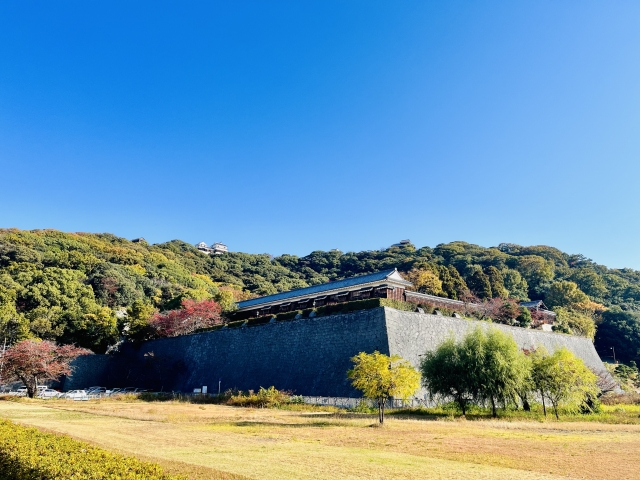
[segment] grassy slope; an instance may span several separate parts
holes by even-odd
[[[333,479],[338,478],[513,479],[556,479],[560,478],[631,479],[640,478],[640,469],[636,461],[640,452],[640,425],[515,421],[438,421],[389,419],[385,428],[370,428],[374,418],[360,415],[336,415],[272,410],[254,410],[212,405],[127,403],[115,402],[61,403],[24,403],[0,402],[0,416],[24,423],[64,433],[112,449],[151,459],[178,471],[186,472],[194,478],[217,478],[215,471],[221,470],[254,478],[317,478]]]

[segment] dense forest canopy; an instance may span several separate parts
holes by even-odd
[[[179,240],[150,245],[143,241],[134,242],[108,234],[65,233],[53,230],[25,231],[9,229],[0,231],[0,341],[14,342],[22,338],[35,337],[71,343],[101,351],[117,341],[128,323],[152,315],[154,311],[178,308],[184,299],[216,299],[226,311],[233,309],[233,302],[254,295],[265,295],[395,267],[406,274],[420,291],[453,298],[471,295],[481,300],[497,297],[525,300],[540,299],[557,311],[561,330],[590,335],[588,322],[597,324],[596,346],[604,357],[615,348],[620,360],[638,359],[640,348],[640,272],[632,269],[610,269],[580,255],[567,254],[553,247],[506,244],[487,248],[463,242],[455,242],[429,247],[417,248],[410,244],[382,250],[355,252],[315,251],[306,256],[233,253],[210,256]]]

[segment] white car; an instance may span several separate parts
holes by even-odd
[[[37,397],[45,399],[56,398],[61,394],[57,391],[52,389],[47,388],[38,391]]]
[[[76,401],[88,400],[89,398],[86,391],[84,390],[73,390],[63,394],[60,398],[69,399]]]

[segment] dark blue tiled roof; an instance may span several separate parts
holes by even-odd
[[[523,301],[518,305],[529,308],[538,307],[542,305],[542,301],[540,300],[537,300],[533,301]]]
[[[388,270],[354,277],[341,280],[290,291],[239,302],[237,307],[240,309],[265,303],[303,296],[317,294],[328,291],[352,287],[362,284],[384,280],[396,271],[395,269]]]
[[[549,310],[547,306],[544,304],[542,300],[535,300],[533,301],[526,301],[520,302],[520,306],[528,308],[534,308],[539,309],[545,312],[546,312],[546,314],[555,316],[556,315],[554,311]]]

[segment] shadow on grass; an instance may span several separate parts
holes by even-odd
[[[330,422],[326,421],[303,423],[285,423],[273,422],[251,421],[241,421],[232,423],[232,425],[239,427],[253,427],[257,426],[262,427],[262,426],[271,428],[275,427],[296,428],[307,428],[312,427],[322,428],[342,426],[339,422]]]

